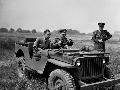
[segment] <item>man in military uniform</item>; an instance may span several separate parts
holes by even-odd
[[[111,38],[112,36],[107,30],[103,30],[105,23],[98,23],[99,29],[99,30],[94,31],[93,34],[92,40],[94,43],[94,49],[98,51],[105,52],[105,41]]]
[[[67,30],[65,29],[61,29],[63,30],[59,30],[60,36],[60,38],[56,38],[54,43],[53,44],[52,48],[57,49],[58,49],[62,48],[67,49],[68,46],[72,46],[73,45],[73,41],[71,39],[67,39],[66,34]]]
[[[51,42],[49,38],[50,38],[51,32],[50,34],[50,30],[46,29],[44,32],[44,37],[42,38],[38,37],[34,43],[33,48],[35,49],[33,50],[34,56],[39,56],[41,52],[41,50],[50,49],[51,45],[50,47],[50,42]]]

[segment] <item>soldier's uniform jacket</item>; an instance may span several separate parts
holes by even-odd
[[[37,48],[46,49],[50,49],[50,42],[52,42],[48,39],[49,40],[42,38],[37,38],[36,41],[35,41],[33,46],[36,46]]]
[[[69,40],[66,38],[57,38],[57,41],[56,41],[52,44],[52,48],[56,49],[65,48],[66,48],[65,45],[72,46],[73,44],[73,42],[70,38]],[[58,44],[59,41],[61,41],[61,44]]]
[[[73,40],[72,42],[71,38],[69,42],[67,38],[61,38],[61,46],[63,49],[65,45],[72,46],[73,44]]]
[[[107,30],[103,30],[99,31],[101,30],[97,30],[93,32],[93,36],[92,39],[94,42],[94,48],[99,51],[105,51],[105,41],[111,38],[112,36]],[[102,39],[102,42],[99,42],[100,39]]]

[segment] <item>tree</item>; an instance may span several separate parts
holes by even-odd
[[[22,30],[21,34],[22,33],[30,33],[30,30]]]
[[[80,32],[77,30],[67,29],[67,34],[70,35],[80,35]],[[54,35],[58,35],[60,30],[61,30],[60,28],[59,30],[55,30],[52,32]]]
[[[19,27],[16,31],[16,32],[21,33],[22,31],[21,27],[20,29]]]
[[[3,32],[8,33],[8,29],[6,28],[0,28],[0,32],[2,32],[5,33]]]
[[[33,29],[32,32],[33,34],[37,33],[36,29]]]
[[[12,33],[15,31],[13,28],[10,28],[9,32]]]

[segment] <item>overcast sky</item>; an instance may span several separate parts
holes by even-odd
[[[48,28],[48,29],[53,30],[62,29],[60,28],[76,29],[80,31],[81,32],[87,32],[85,33],[91,32],[97,29],[98,29],[98,27],[97,23],[100,22],[104,22],[106,23],[105,28],[111,32],[118,31],[120,31],[120,0],[0,0],[0,27],[4,27],[11,28],[11,27],[16,29],[20,27],[24,29],[37,29],[38,31],[42,31]]]

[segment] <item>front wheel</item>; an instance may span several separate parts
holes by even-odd
[[[114,79],[115,77],[113,73],[110,68],[106,66],[104,70],[104,77],[108,79]],[[109,90],[114,90],[115,86],[114,84],[111,89],[106,89]]]
[[[57,69],[53,71],[52,71],[49,78],[48,79],[48,86],[49,90],[76,90],[75,82],[73,78],[70,74],[71,73],[66,72],[65,70]]]
[[[104,77],[108,79],[114,79],[114,75],[110,68],[106,66],[104,70]]]

